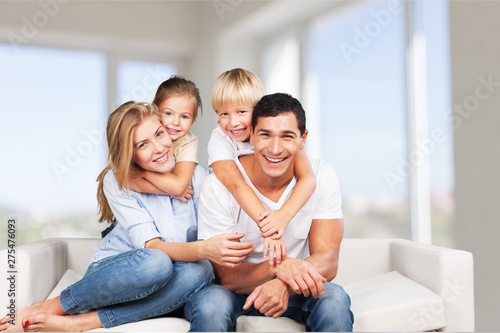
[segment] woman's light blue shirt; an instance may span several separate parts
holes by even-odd
[[[194,194],[192,198],[186,203],[166,195],[147,194],[125,189],[120,189],[113,172],[110,170],[104,177],[104,192],[116,220],[114,229],[103,238],[101,242],[94,248],[92,262],[114,255],[138,248],[144,248],[146,241],[157,237],[166,242],[188,242],[197,240],[197,203],[201,186],[207,170],[197,164],[191,182]]]

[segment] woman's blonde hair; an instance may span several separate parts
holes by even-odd
[[[104,177],[109,170],[113,169],[119,188],[128,187],[130,180],[139,175],[142,169],[133,162],[134,152],[133,141],[133,137],[136,127],[145,119],[151,116],[156,117],[160,119],[161,115],[156,105],[149,103],[138,103],[130,101],[121,105],[109,115],[106,130],[107,134],[108,152],[108,160],[109,164],[99,175],[97,179],[98,183],[97,196],[99,211],[99,222],[107,221],[111,223],[113,220],[113,215],[106,197],[104,193],[103,185]]]
[[[253,108],[265,93],[264,85],[259,77],[250,71],[240,68],[235,68],[222,73],[216,80],[213,87],[211,103],[216,113],[219,113],[219,111],[231,106],[247,106]]]

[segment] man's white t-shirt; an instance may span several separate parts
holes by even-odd
[[[250,154],[254,152],[253,145],[248,142],[239,142],[234,140],[226,134],[223,131],[218,125],[212,132],[211,137],[208,144],[208,167],[214,162],[222,160],[233,160],[238,156]]]
[[[264,260],[262,252],[263,248],[263,238],[255,222],[247,215],[234,198],[213,173],[205,178],[200,194],[198,220],[198,239],[207,239],[213,236],[225,233],[244,233],[245,237],[241,240],[253,243],[256,249],[245,261],[258,264]],[[322,160],[310,159],[311,166],[316,177],[316,188],[308,201],[287,226],[283,235],[287,248],[287,256],[302,259],[308,256],[308,244],[307,240],[311,224],[313,219],[339,219],[343,218],[341,206],[341,196],[336,173],[331,165]],[[277,203],[260,194],[250,181],[238,158],[235,161],[248,185],[252,188],[267,210],[277,210],[285,203],[296,183],[296,178],[293,178]]]

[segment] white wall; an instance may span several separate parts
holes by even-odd
[[[137,50],[140,54],[142,44],[162,50],[167,54],[186,55],[193,53],[194,43],[201,28],[199,18],[201,14],[196,1],[70,1],[66,0],[18,1],[0,1],[0,23],[2,30],[1,39],[9,41],[17,35],[26,39],[28,44],[60,44],[87,47],[92,47],[88,43],[96,47],[110,48],[123,46],[123,44],[138,43]]]
[[[475,258],[476,332],[498,331],[500,327],[499,305],[500,299],[500,167],[500,45],[498,41],[500,2],[494,1],[451,1],[450,10],[453,98],[453,103],[463,107],[455,109],[455,128],[454,135],[455,149],[456,243],[458,247],[472,252]],[[494,83],[484,84],[483,79]]]

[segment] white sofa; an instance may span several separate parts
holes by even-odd
[[[339,273],[334,282],[343,286],[351,297],[352,307],[355,318],[354,331],[360,332],[423,331],[442,331],[469,332],[474,331],[473,257],[469,252],[423,244],[401,239],[344,239],[341,247]],[[23,307],[58,294],[63,288],[79,279],[87,267],[93,246],[97,243],[98,239],[52,238],[16,247],[17,263],[17,293],[16,306]],[[286,318],[247,317],[243,316],[238,319],[236,331],[304,331],[303,325]],[[181,318],[156,318],[108,329],[100,329],[95,331],[150,331],[181,332],[189,330],[189,323]],[[0,253],[0,267],[2,272],[8,272],[6,249]],[[2,291],[0,298],[2,304],[0,312],[6,313],[7,292]]]

